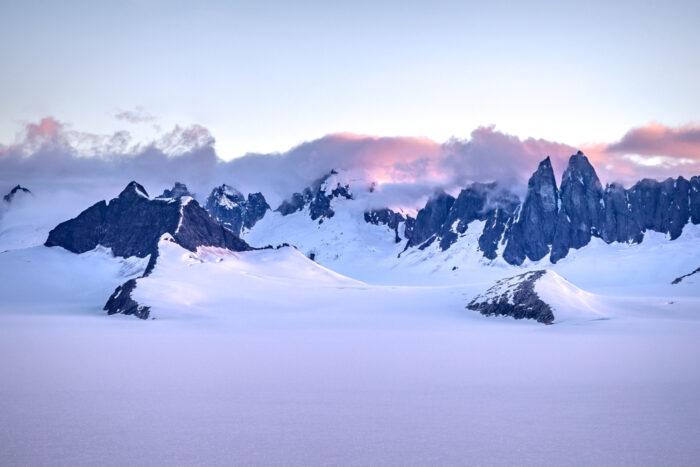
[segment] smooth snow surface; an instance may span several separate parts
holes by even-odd
[[[572,284],[554,271],[547,270],[545,274],[535,282],[535,291],[542,301],[550,305],[555,318],[553,322],[558,323],[575,320],[591,320],[607,318],[605,312],[611,308],[603,299],[580,289]],[[614,311],[608,313],[614,315]]]
[[[144,465],[390,465],[526,465],[695,465],[700,455],[700,358],[700,290],[696,278],[671,286],[670,281],[700,266],[700,228],[690,225],[675,242],[649,232],[641,245],[606,245],[598,240],[554,265],[545,260],[518,267],[484,259],[475,248],[481,225],[475,222],[448,252],[439,252],[436,245],[404,253],[388,228],[357,222],[348,211],[334,206],[336,217],[317,224],[297,213],[286,218],[270,212],[245,239],[271,238],[284,221],[297,228],[298,251],[291,247],[239,253],[213,248],[186,251],[163,236],[157,265],[150,276],[139,279],[133,297],[151,308],[153,320],[107,315],[101,308],[117,286],[143,273],[147,260],[115,258],[103,248],[77,256],[60,248],[23,247],[7,237],[23,216],[3,217],[0,233],[0,277],[0,465]],[[551,269],[535,289],[555,309],[555,326],[503,317],[485,317],[464,307],[495,280],[537,269]],[[319,245],[315,263],[305,257],[312,245]],[[24,223],[47,234],[47,224]],[[46,239],[38,234],[30,244],[39,245]]]

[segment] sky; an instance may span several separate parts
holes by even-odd
[[[163,127],[197,123],[209,129],[216,138],[218,154],[226,160],[250,152],[283,151],[303,141],[338,132],[391,136],[425,136],[441,142],[451,137],[466,137],[476,127],[489,124],[516,136],[544,138],[571,144],[619,139],[629,128],[655,121],[676,127],[697,119],[700,106],[699,2],[553,2],[385,1],[321,2],[305,1],[187,2],[152,0],[68,1],[0,1],[0,61],[4,72],[0,76],[0,141],[9,143],[23,124],[51,116],[92,132],[103,133],[135,126],[114,116],[141,106]]]
[[[645,176],[695,175],[699,173],[700,45],[700,2],[569,2],[369,1],[337,2],[217,1],[187,2],[152,0],[68,1],[1,0],[0,5],[0,169],[8,183],[30,172],[55,170],[70,163],[95,172],[146,156],[150,163],[159,159],[151,154],[190,155],[180,172],[197,182],[190,172],[210,172],[207,178],[253,185],[278,152],[284,160],[281,176],[300,183],[338,165],[369,170],[373,176],[399,182],[462,183],[477,178],[523,181],[543,157],[552,155],[559,174],[572,150],[583,148],[607,181],[631,182]],[[84,155],[111,159],[101,170],[81,159]],[[140,162],[122,174],[135,174]],[[503,174],[513,164],[519,173]],[[322,163],[313,151],[324,151]]]

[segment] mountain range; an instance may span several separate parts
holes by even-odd
[[[178,182],[153,199],[142,185],[132,180],[114,200],[96,202],[76,217],[56,225],[43,243],[48,247],[59,247],[79,255],[100,248],[109,250],[114,257],[139,259],[144,266],[115,289],[103,308],[110,314],[126,314],[145,319],[151,316],[151,305],[133,299],[137,285],[152,274],[164,248],[172,251],[172,244],[197,258],[203,248],[237,253],[294,248],[319,266],[307,266],[295,255],[288,257],[299,269],[311,268],[317,276],[324,267],[355,279],[397,284],[411,275],[439,284],[473,282],[473,273],[495,281],[495,285],[464,305],[487,315],[503,315],[530,318],[550,325],[556,319],[550,305],[539,300],[535,284],[552,282],[556,273],[549,270],[575,251],[587,248],[595,239],[597,253],[615,245],[640,245],[652,233],[655,241],[672,242],[680,237],[687,225],[700,225],[700,177],[654,180],[644,179],[627,189],[617,184],[602,185],[591,163],[582,152],[572,155],[558,186],[550,159],[545,157],[530,177],[524,199],[496,183],[472,183],[453,195],[439,190],[413,214],[390,206],[367,208],[377,185],[363,180],[352,180],[341,170],[334,170],[272,208],[262,193],[243,194],[226,184],[213,188],[202,206],[184,184]],[[673,278],[692,277],[694,269],[683,263],[683,269],[673,267]],[[30,191],[19,186],[4,198],[10,204],[16,193]],[[575,258],[567,261],[568,269],[585,260]],[[510,284],[503,293],[494,294],[503,283]],[[570,286],[560,289],[576,297]]]

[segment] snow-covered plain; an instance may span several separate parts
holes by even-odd
[[[150,276],[139,281],[133,297],[152,308],[153,321],[104,314],[102,307],[113,289],[145,268],[145,262],[115,258],[103,248],[81,255],[47,247],[8,248],[0,257],[0,465],[634,465],[693,465],[698,460],[700,364],[700,279],[693,276],[674,286],[669,281],[700,266],[698,226],[690,226],[674,243],[650,234],[642,245],[590,245],[553,266],[544,262],[518,267],[487,261],[464,248],[442,264],[430,249],[412,253],[391,264],[378,258],[373,273],[362,274],[365,258],[357,251],[346,251],[348,260],[335,262],[355,275],[347,277],[305,258],[306,251],[289,248],[238,253],[207,247],[191,253],[163,238],[158,263]],[[464,306],[495,279],[545,267],[557,272],[538,291],[561,303],[580,293],[607,321],[577,316],[552,326],[506,318],[486,318]],[[358,224],[358,229],[382,227]],[[472,241],[469,233],[460,242]]]

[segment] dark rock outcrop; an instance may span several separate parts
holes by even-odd
[[[108,300],[103,309],[110,315],[117,314],[132,315],[142,319],[147,319],[150,313],[150,307],[141,305],[133,299],[131,295],[137,284],[136,279],[130,279],[115,290]]]
[[[207,211],[224,226],[239,236],[243,228],[250,229],[261,219],[270,208],[263,195],[260,193],[249,194],[247,200],[241,193],[225,184],[215,188],[208,198],[205,206]]]
[[[518,319],[532,319],[545,324],[553,324],[554,316],[551,306],[541,300],[535,290],[535,282],[546,274],[545,270],[529,272],[498,281],[483,294],[476,297],[467,305],[467,309],[477,311],[486,316],[508,316]]]
[[[478,238],[479,248],[486,258],[493,259],[497,257],[498,245],[503,239],[521,203],[516,196],[501,189],[494,183],[475,183],[461,191],[457,198],[440,191],[428,201],[425,207],[418,212],[413,226],[406,233],[408,240],[406,248],[416,247],[423,250],[437,240],[441,251],[448,250],[466,231],[474,220],[484,221],[484,226]]]
[[[311,219],[314,220],[320,219],[320,221],[333,217],[335,213],[331,206],[332,200],[338,198],[353,199],[349,185],[341,185],[337,180],[333,186],[333,176],[339,174],[334,169],[330,173],[316,181],[311,186],[306,188],[300,193],[294,193],[290,199],[282,202],[276,211],[285,216],[302,210],[308,206]]]
[[[570,249],[580,248],[588,244],[593,237],[598,237],[609,243],[615,242],[638,243],[643,240],[645,232],[649,230],[668,234],[671,240],[678,238],[687,222],[700,223],[700,177],[694,177],[689,181],[682,177],[675,179],[670,178],[661,182],[645,178],[628,189],[616,183],[609,184],[603,191],[594,169],[585,156],[580,151],[570,158],[568,166],[563,175],[558,208],[552,209],[553,204],[548,202],[549,209],[544,209],[536,195],[538,188],[545,188],[548,193],[555,193],[556,188],[550,166],[544,161],[530,180],[527,195],[518,219],[508,234],[508,243],[504,252],[504,260],[512,264],[522,264],[526,257],[534,261],[544,258],[551,244],[550,260],[554,263],[567,255]],[[552,232],[552,218],[556,220]]]
[[[498,257],[497,251],[499,244],[505,240],[506,234],[515,218],[520,207],[520,202],[516,195],[506,192],[495,193],[489,201],[490,204],[485,211],[483,220],[485,221],[484,227],[481,234],[478,239],[479,247],[485,257],[492,260]]]
[[[3,197],[4,201],[10,203],[15,197],[16,196],[21,193],[27,194],[31,194],[32,192],[28,189],[18,184],[14,187]]]
[[[150,199],[145,189],[136,182],[130,182],[120,195],[108,203],[104,201],[99,202],[84,211],[75,218],[61,223],[51,231],[45,245],[50,247],[59,246],[76,253],[82,253],[93,249],[99,245],[110,248],[115,256],[128,257],[132,256],[143,257],[157,253],[157,244],[163,233],[170,233],[179,245],[194,252],[198,246],[213,246],[227,248],[236,251],[244,251],[252,249],[243,240],[217,222],[193,199],[189,199],[184,203],[177,199]]]
[[[669,178],[661,182],[655,180],[645,179],[637,183],[629,190],[628,195],[632,214],[639,223],[642,230],[650,230],[669,234],[672,240],[677,238],[682,232],[690,217],[691,207],[691,182],[682,177],[675,179]]]
[[[503,256],[508,263],[515,264],[522,264],[526,257],[534,261],[540,260],[549,253],[554,236],[559,205],[559,195],[550,159],[549,156],[540,163],[528,182],[528,190],[517,220],[513,225],[510,234]]]
[[[692,223],[696,225],[700,223],[700,176],[694,176],[690,179],[689,198],[689,207],[690,219]]]
[[[400,229],[401,223],[406,223],[407,219],[402,214],[387,208],[382,209],[372,210],[364,212],[364,218],[365,222],[375,225],[385,225],[395,232],[395,243],[401,243]],[[407,217],[411,219],[413,218]]]
[[[172,189],[167,189],[159,196],[156,198],[169,198],[180,199],[184,197],[196,197],[188,189],[186,185],[179,182],[175,182]]]
[[[243,225],[247,229],[252,228],[257,222],[263,218],[268,210],[272,210],[271,209],[261,192],[248,194],[246,205],[246,209]]]
[[[408,239],[407,248],[417,246],[421,249],[427,248],[436,238],[438,234],[443,230],[451,209],[456,199],[445,192],[439,192],[428,201],[425,207],[418,212],[412,231],[411,235]]]
[[[603,200],[603,189],[595,171],[585,155],[581,151],[570,157],[568,166],[563,175],[560,193],[560,204],[550,258],[553,263],[566,256],[571,248],[577,249],[588,244],[593,236],[600,236],[604,205]]]
[[[673,285],[681,283],[683,280],[687,278],[697,274],[700,275],[700,267],[698,267],[698,268],[691,272],[687,274],[685,274],[673,280],[672,283]]]
[[[614,183],[606,186],[603,197],[604,211],[601,226],[601,237],[606,243],[619,242],[641,242],[643,238],[643,230],[638,218],[632,211],[629,192],[618,184]]]
[[[246,242],[220,224],[192,198],[183,200],[176,198],[150,199],[145,189],[136,182],[130,182],[118,197],[107,203],[102,201],[85,210],[75,218],[62,223],[51,231],[45,245],[50,247],[59,246],[75,253],[82,253],[100,246],[110,248],[115,256],[128,257],[134,256],[144,258],[151,255],[142,277],[148,276],[155,266],[158,255],[158,242],[165,233],[170,234],[168,239],[188,250],[195,251],[201,246],[212,246],[237,251],[247,251],[252,249]],[[149,315],[149,307],[138,304],[130,296],[137,284],[137,279],[131,279],[115,290],[105,306],[109,314],[119,313],[131,314],[144,319]]]

